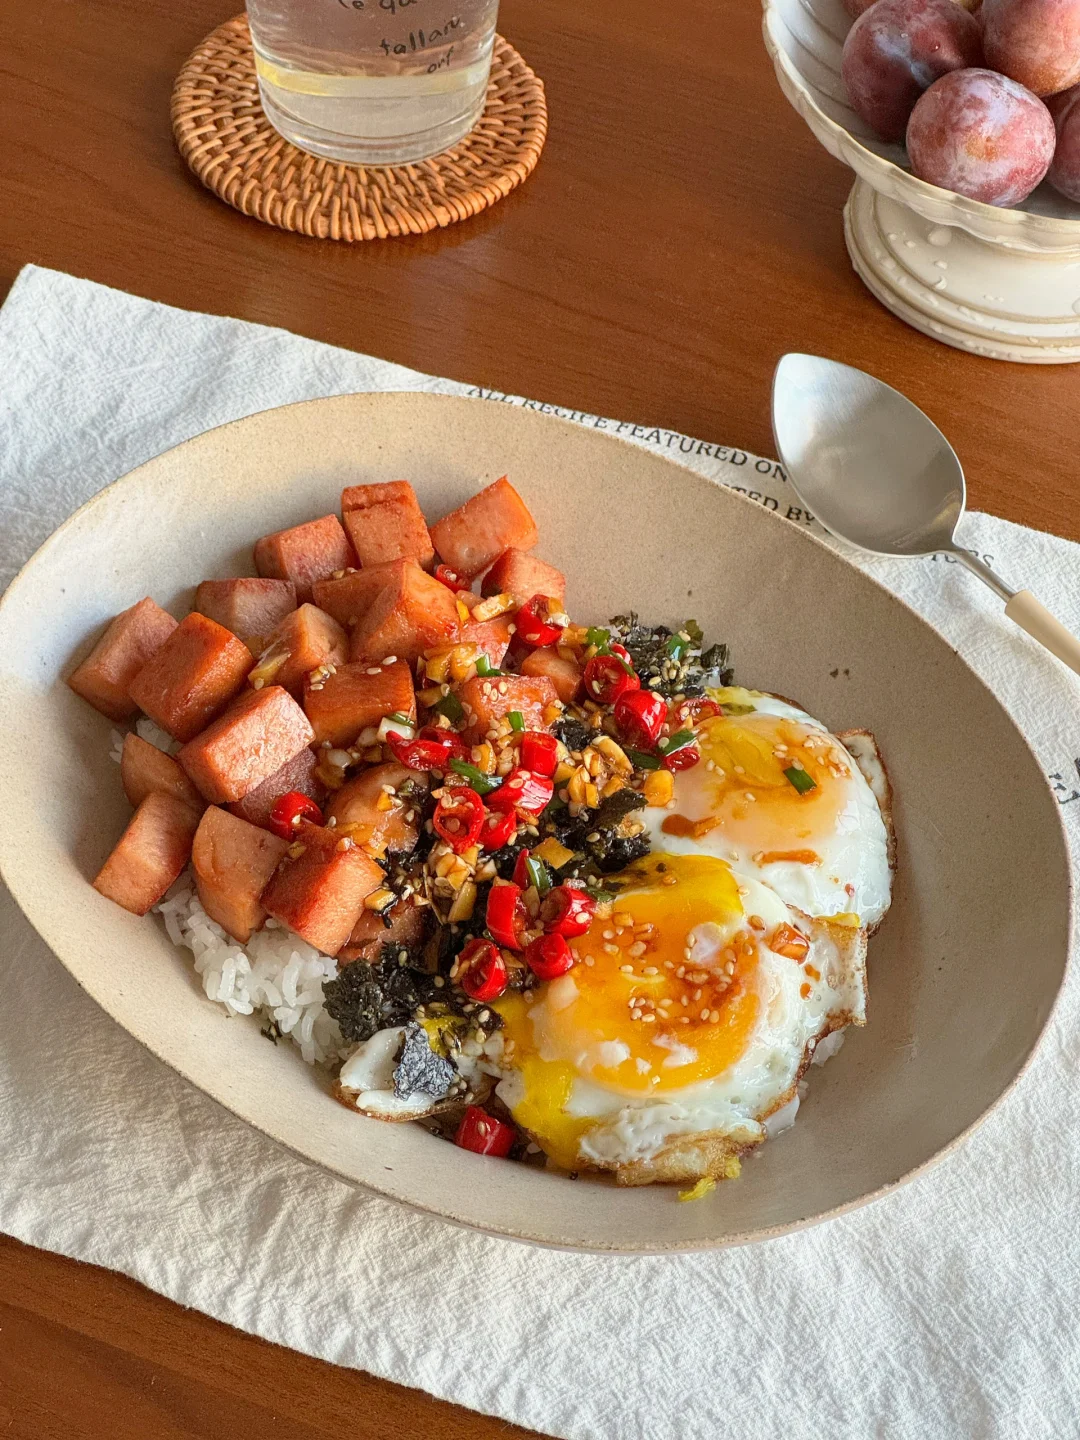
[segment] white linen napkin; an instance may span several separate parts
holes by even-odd
[[[568,1440],[697,1440],[877,1436],[892,1439],[1074,1435],[1080,1426],[1080,1242],[1076,1198],[1080,1190],[1080,982],[1074,968],[1040,1054],[1019,1087],[955,1156],[883,1202],[805,1232],[741,1250],[668,1258],[597,1257],[549,1252],[468,1232],[356,1190],[285,1153],[200,1094],[132,1041],[80,991],[5,895],[0,906],[0,1228],[28,1243],[121,1271],[181,1303],[295,1349],[362,1369]],[[175,310],[57,273],[27,266],[0,312],[0,586],[73,509],[113,479],[180,440],[247,413],[315,396],[384,389],[450,392],[533,405],[243,322]],[[1075,860],[1080,849],[1080,684],[1010,624],[991,595],[945,561],[868,561],[863,565],[930,619],[995,688],[1039,753],[1067,820]],[[963,539],[1016,583],[1027,583],[1074,630],[1080,629],[1080,546],[979,513],[964,521]],[[671,455],[808,526],[775,462],[668,432],[537,405]]]

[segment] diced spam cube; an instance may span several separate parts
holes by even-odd
[[[345,627],[351,628],[365,615],[377,596],[385,589],[399,580],[403,569],[403,562],[398,561],[353,571],[339,578],[332,578],[316,582],[313,588],[314,603]]]
[[[505,551],[495,562],[483,580],[482,592],[485,597],[508,592],[513,595],[518,606],[523,605],[536,594],[561,599],[565,597],[566,581],[561,571],[543,561],[520,550],[511,548]]]
[[[484,622],[471,621],[462,624],[460,631],[460,642],[476,644],[492,665],[496,668],[500,666],[509,647],[512,636],[510,628],[513,618],[509,615],[503,615]]]
[[[314,737],[304,711],[281,686],[271,686],[247,692],[237,703],[179,751],[176,758],[205,799],[213,803],[236,802],[272,776],[311,743]]]
[[[356,661],[364,660],[373,663],[391,655],[412,663],[427,649],[436,647],[456,637],[459,625],[457,604],[451,591],[411,562],[402,562],[400,573],[374,600],[352,632],[350,658]]]
[[[296,589],[289,580],[244,577],[232,579],[203,581],[197,588],[194,609],[221,624],[247,643],[268,636],[290,612],[296,611]]]
[[[404,792],[405,784],[427,786],[426,777],[399,764],[390,762],[374,765],[348,780],[333,795],[327,806],[326,817],[335,821],[339,834],[347,833],[355,840],[376,851],[409,852],[415,847],[419,835],[420,809],[415,796]],[[384,790],[384,786],[392,787],[392,794]]]
[[[343,524],[362,567],[384,564],[397,559],[408,559],[423,567],[429,567],[434,557],[434,547],[412,485],[407,480],[347,487],[343,492],[341,500]]]
[[[313,583],[353,564],[354,560],[351,546],[338,518],[334,514],[271,534],[258,540],[254,548],[255,565],[260,576],[290,581],[294,584],[298,601],[302,603],[311,600]]]
[[[301,821],[296,838],[304,848],[299,857],[284,859],[262,895],[262,903],[269,914],[328,956],[334,956],[348,940],[362,912],[364,899],[383,885],[384,872],[366,852],[329,829]]]
[[[121,757],[121,781],[128,801],[136,809],[151,792],[169,793],[201,813],[206,803],[176,760],[134,733],[128,733],[124,739]]]
[[[285,618],[272,634],[251,673],[253,683],[259,679],[281,686],[297,696],[302,693],[305,676],[323,664],[339,665],[348,658],[349,642],[346,632],[336,620],[314,604],[305,603]]]
[[[190,860],[193,839],[200,820],[199,813],[173,795],[153,790],[140,804],[121,838],[92,884],[99,892],[136,915],[144,915],[159,902]]]
[[[521,664],[521,674],[533,677],[545,677],[551,681],[560,700],[567,704],[577,696],[583,677],[583,668],[573,659],[560,656],[556,647],[542,647],[530,651]]]
[[[253,659],[247,646],[226,628],[195,611],[187,616],[139,673],[130,686],[131,697],[148,716],[177,740],[186,741],[194,737],[226,706],[244,684]]]
[[[335,747],[350,747],[365,728],[378,725],[385,716],[397,713],[410,718],[415,718],[416,708],[411,666],[402,659],[389,664],[352,663],[341,666],[323,681],[320,689],[306,683],[304,693],[304,708],[313,729],[316,743],[328,742]]]
[[[122,721],[134,714],[138,707],[130,694],[131,683],[139,672],[177,628],[176,620],[149,598],[145,598],[113,619],[91,652],[70,676],[67,683],[78,694],[111,720]]]
[[[364,909],[347,942],[337,954],[339,965],[357,961],[375,963],[380,959],[384,947],[414,949],[420,946],[425,938],[430,907],[419,907],[407,900],[399,903],[383,916]]]
[[[549,710],[558,705],[557,691],[549,678],[519,675],[509,675],[500,680],[492,680],[476,675],[461,687],[460,696],[470,723],[465,735],[473,744],[481,741],[500,719],[512,711],[520,712],[526,730],[549,730],[552,722]]]
[[[261,926],[266,916],[260,896],[289,848],[289,842],[212,805],[205,812],[194,839],[192,858],[199,898],[205,912],[241,944],[246,944],[252,933]]]
[[[486,569],[507,549],[530,550],[539,538],[535,521],[521,497],[504,476],[429,528],[431,536],[440,558],[460,575],[471,579]]]
[[[325,795],[325,788],[316,775],[318,760],[312,749],[306,748],[270,777],[229,807],[231,813],[256,825],[267,828],[274,805],[281,796],[294,791],[304,794],[321,805]]]

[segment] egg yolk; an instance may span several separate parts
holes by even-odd
[[[814,841],[836,833],[847,798],[845,782],[851,775],[850,763],[829,736],[797,721],[762,713],[720,717],[705,721],[698,731],[703,764],[676,776],[675,812],[665,817],[661,827],[665,833],[700,839],[716,828],[722,831],[725,840],[760,865],[785,860],[811,865],[822,863]]]
[[[532,991],[531,999],[511,994],[494,1004],[503,1019],[504,1064],[523,1081],[523,1098],[514,1109],[515,1120],[539,1137],[556,1162],[572,1166],[580,1136],[593,1121],[565,1114],[575,1076],[627,1095],[661,1094],[721,1075],[738,1061],[748,1045],[762,1006],[755,982],[761,919],[745,916],[738,884],[727,864],[715,856],[653,853],[611,881],[619,890],[610,915],[596,919],[587,934],[572,942],[578,959],[572,972]]]

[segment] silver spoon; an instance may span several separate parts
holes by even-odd
[[[1015,591],[979,558],[957,544],[954,531],[965,510],[965,476],[955,451],[935,424],[905,396],[863,371],[820,357],[793,352],[782,357],[775,372],[772,397],[772,424],[779,455],[794,489],[809,511],[835,536],[868,552],[892,556],[953,555],[1005,601],[1005,614],[1075,672],[1080,673],[1080,642],[1027,590]]]

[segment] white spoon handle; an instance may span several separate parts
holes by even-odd
[[[1030,591],[1025,590],[1015,593],[1005,606],[1005,614],[1019,626],[1076,673],[1080,674],[1080,640],[1063,626],[1035,597]]]

